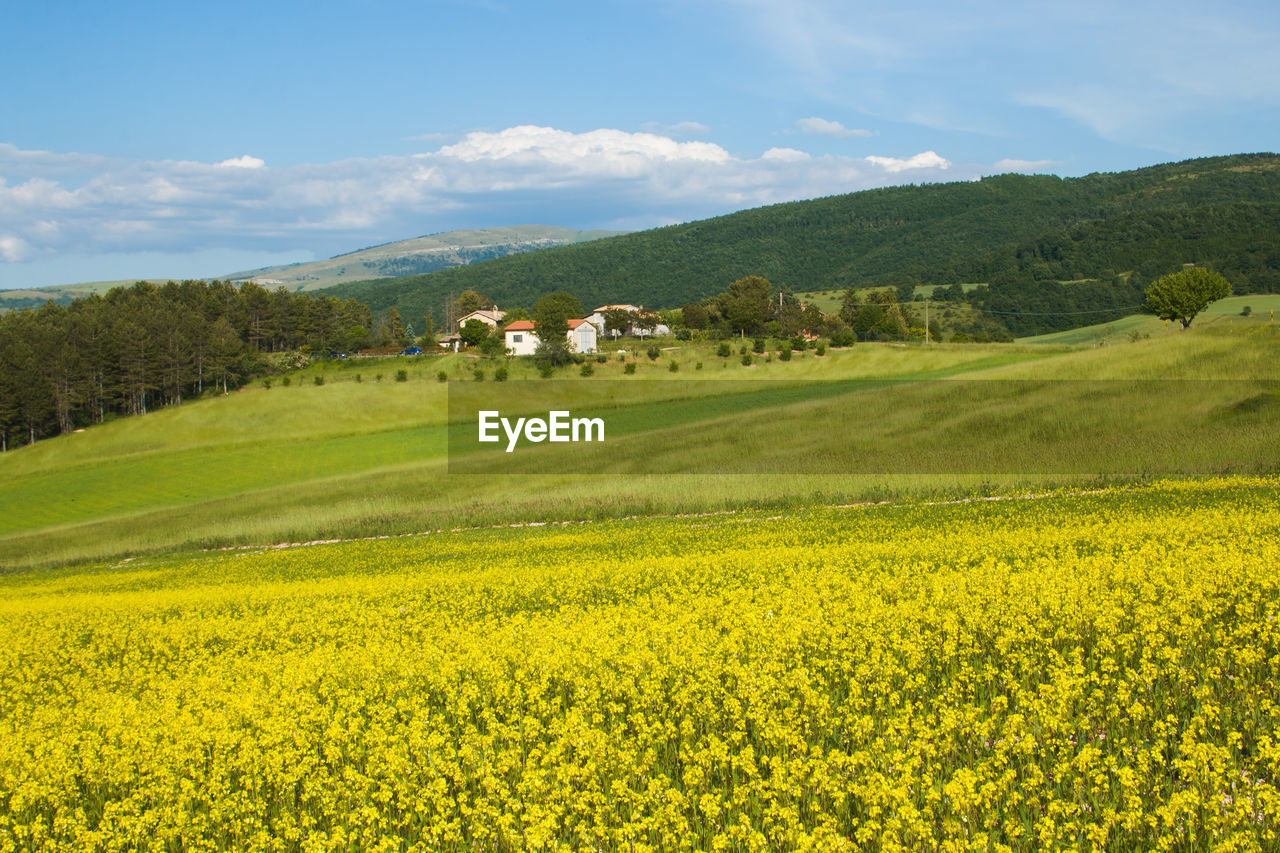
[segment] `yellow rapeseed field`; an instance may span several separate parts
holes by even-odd
[[[1093,494],[951,504],[814,509],[779,518],[742,514],[445,533],[392,540],[155,560],[0,578],[0,850],[1041,850],[1277,850],[1280,750],[1280,479],[1169,483]]]

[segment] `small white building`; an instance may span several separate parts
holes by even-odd
[[[540,341],[535,332],[534,322],[528,320],[520,320],[507,325],[504,329],[505,345],[507,352],[513,355],[532,355]]]
[[[627,328],[622,331],[623,335],[644,337],[649,336],[662,336],[671,334],[670,329],[664,324],[658,323],[653,330],[641,329],[635,325],[634,318],[644,311],[643,307],[629,304],[600,306],[590,315],[586,319],[594,325],[601,336],[606,335],[605,312],[613,310],[625,311],[633,316],[633,320],[629,323]]]
[[[518,320],[504,327],[505,347],[511,355],[533,355],[540,341],[533,322],[529,320]],[[568,323],[567,339],[570,351],[587,354],[597,351],[598,333],[596,327],[586,319],[570,319]]]
[[[469,320],[477,320],[486,324],[493,328],[497,328],[507,312],[498,310],[495,305],[490,309],[480,309],[469,313],[458,319],[457,325],[460,330]]]
[[[611,310],[622,310],[634,315],[639,313],[642,309],[638,306],[627,304],[620,305],[606,305],[598,307],[593,313],[589,315],[586,319],[596,326],[598,332],[602,335],[606,333],[604,313]],[[629,332],[630,328],[625,333]]]
[[[582,319],[572,319],[568,321],[569,329],[567,334],[570,342],[570,350],[586,354],[597,352],[598,330],[588,319]]]

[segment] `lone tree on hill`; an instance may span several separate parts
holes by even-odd
[[[1231,285],[1221,274],[1199,267],[1191,267],[1163,276],[1151,284],[1146,291],[1146,303],[1149,310],[1164,320],[1178,320],[1185,330],[1196,316],[1211,303],[1232,293]]]

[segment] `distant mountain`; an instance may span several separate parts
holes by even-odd
[[[627,232],[597,230],[585,231],[549,226],[526,225],[445,232],[380,245],[347,253],[322,261],[274,266],[228,274],[218,278],[236,281],[253,280],[272,290],[282,286],[291,291],[312,291],[351,281],[427,273],[534,250],[567,245],[621,235]],[[104,293],[112,287],[127,286],[140,279],[45,286],[13,290],[0,290],[0,312],[35,307],[50,301],[68,305],[75,298],[93,293]]]
[[[332,294],[359,299],[379,313],[395,306],[404,317],[440,316],[448,296],[472,288],[504,306],[531,306],[543,293],[570,291],[589,307],[615,302],[670,308],[712,296],[740,277],[757,274],[796,292],[890,285],[991,282],[990,290],[974,296],[975,304],[1004,319],[1018,313],[1056,317],[1053,321],[1004,322],[1020,335],[1107,320],[1105,316],[1072,313],[1100,306],[1123,317],[1141,297],[1140,283],[1186,263],[1206,263],[1225,273],[1239,292],[1280,290],[1280,154],[1253,154],[1200,159],[1077,178],[1007,174],[976,181],[887,188],[753,209],[724,216],[423,275],[339,285]]]
[[[223,277],[235,281],[252,280],[271,289],[282,286],[292,291],[308,291],[331,287],[340,283],[377,277],[392,277],[427,273],[534,250],[595,240],[624,233],[609,231],[580,231],[556,227],[527,225],[521,226],[453,231],[379,245],[340,255],[321,261],[275,266],[234,273]]]

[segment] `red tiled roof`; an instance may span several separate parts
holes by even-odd
[[[536,328],[532,320],[517,320],[508,325],[504,329],[504,331],[532,331]]]

